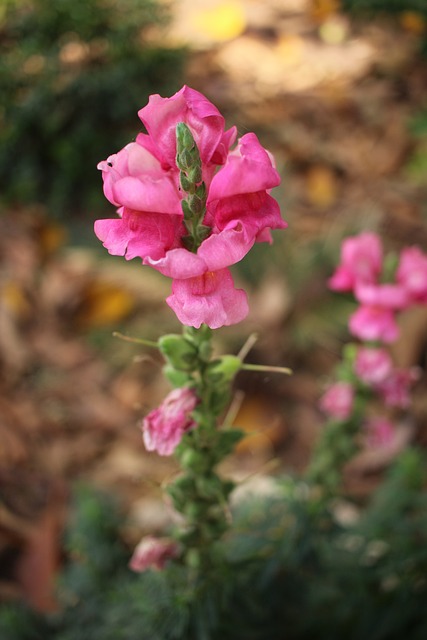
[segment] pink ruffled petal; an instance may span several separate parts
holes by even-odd
[[[149,103],[137,113],[160,152],[162,160],[171,166],[175,166],[176,144],[176,125],[180,122],[185,122],[192,131],[203,162],[209,163],[214,155],[219,145],[224,145],[223,141],[231,138],[230,134],[224,137],[224,119],[216,107],[201,93],[186,86],[170,98],[164,98],[157,94],[150,96]]]
[[[208,213],[215,222],[215,226],[222,230],[232,222],[240,222],[245,226],[250,226],[258,233],[267,228],[274,229],[279,229],[286,228],[287,224],[281,217],[279,206],[275,199],[268,195],[266,191],[252,192],[254,193],[241,194],[223,198],[215,201],[208,204]]]
[[[254,133],[248,133],[239,140],[238,148],[229,154],[225,165],[214,177],[211,184],[208,197],[209,202],[241,194],[247,194],[270,189],[280,184],[280,176],[273,166],[269,155],[259,142]]]
[[[203,276],[181,280],[173,280],[172,295],[167,298],[166,302],[173,310],[182,324],[199,328],[202,324],[206,324],[213,329],[238,323],[244,319],[249,311],[246,293],[242,290],[235,289],[231,274],[225,269],[217,272],[207,272]]]
[[[112,255],[120,255],[129,260],[137,257],[144,258],[148,256],[154,260],[164,256],[166,251],[173,245],[178,230],[181,224],[180,218],[176,216],[159,216],[155,214],[132,212],[125,210],[122,219],[106,220],[99,220],[95,222],[95,232],[97,236]]]
[[[247,233],[246,229],[239,223],[236,227],[227,229],[217,234],[213,234],[204,241],[198,249],[197,254],[204,262],[207,266],[207,270],[212,271],[217,271],[236,263],[243,259],[255,242],[256,232]]]
[[[170,250],[163,258],[155,260],[148,256],[144,261],[144,264],[150,265],[165,276],[178,279],[183,279],[190,278],[201,275],[207,271],[207,266],[205,262],[200,256],[189,251],[183,248],[177,248]]]

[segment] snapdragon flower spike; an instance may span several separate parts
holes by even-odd
[[[287,226],[280,216],[279,206],[269,192],[280,183],[280,177],[274,166],[271,155],[263,148],[254,133],[243,135],[235,149],[230,150],[236,139],[236,128],[224,130],[224,116],[201,94],[186,86],[171,97],[150,96],[148,105],[139,111],[139,115],[148,132],[137,135],[136,141],[98,165],[102,172],[105,196],[117,207],[118,218],[114,220],[98,220],[95,224],[95,233],[112,255],[120,255],[128,259],[141,258],[143,263],[172,279],[172,295],[166,300],[183,324],[199,328],[202,323],[214,328],[239,322],[248,314],[247,296],[243,290],[235,289],[229,267],[242,259],[256,242],[272,242],[270,229],[282,229]]]

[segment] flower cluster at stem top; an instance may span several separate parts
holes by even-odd
[[[254,133],[247,133],[239,139],[235,148],[236,127],[226,130],[224,118],[213,104],[199,92],[185,86],[169,99],[154,94],[138,114],[147,131],[138,135],[135,140],[97,166],[102,172],[105,197],[117,207],[118,218],[96,220],[95,233],[110,253],[130,259],[140,257],[142,262],[172,279],[172,293],[166,300],[182,324],[198,328],[203,324],[215,328],[240,322],[248,313],[247,295],[243,290],[235,288],[229,267],[242,259],[256,242],[271,242],[271,229],[286,228],[277,203],[269,191],[280,184],[280,178],[271,156],[261,145]]]

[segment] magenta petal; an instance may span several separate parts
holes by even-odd
[[[213,329],[238,323],[244,319],[249,311],[246,293],[242,290],[235,289],[231,274],[226,269],[216,272],[208,272],[201,277],[173,281],[172,295],[167,298],[166,302],[173,310],[182,324],[199,328],[202,324],[206,324]]]
[[[138,178],[129,176],[118,181],[114,184],[113,189],[115,200],[127,208],[137,211],[143,211],[178,215],[182,213],[180,201],[180,197],[172,182],[168,178],[158,179],[154,179],[149,176],[145,176]]]
[[[94,228],[96,236],[102,241],[104,247],[106,247],[111,255],[125,256],[129,237],[128,229],[121,219],[102,219],[95,221]]]
[[[185,122],[191,129],[196,141],[202,161],[206,163],[210,162],[218,146],[222,141],[224,134],[224,119],[216,107],[200,93],[186,86],[170,98],[163,98],[158,94],[150,96],[148,104],[137,113],[160,152],[162,160],[171,166],[175,166],[176,142],[176,125],[180,122]]]
[[[197,255],[183,248],[178,248],[168,251],[166,256],[158,260],[154,260],[150,258],[144,259],[144,264],[150,265],[165,276],[178,279],[183,279],[190,278],[201,275],[207,271],[207,266],[203,259]]]
[[[213,202],[208,205],[208,215],[212,217],[217,227],[222,230],[232,222],[241,222],[243,226],[255,229],[257,234],[263,230],[268,228],[273,229],[287,228],[287,223],[281,218],[279,205],[275,199],[268,195],[266,191],[260,191],[255,193],[241,194],[221,199]]]
[[[273,166],[269,155],[259,142],[255,134],[249,133],[240,139],[238,149],[230,153],[226,163],[213,178],[208,195],[208,202],[240,194],[247,194],[270,189],[280,184],[280,176]]]
[[[227,229],[217,234],[213,234],[204,241],[199,248],[197,253],[204,261],[209,271],[217,271],[240,261],[248,252],[255,242],[256,232],[248,234],[240,223],[237,228]]]
[[[124,256],[129,260],[137,257],[144,258],[148,256],[153,259],[161,258],[173,244],[177,231],[181,224],[179,216],[159,216],[155,214],[132,212],[125,210],[122,219],[106,220],[99,220],[95,222],[95,232],[97,236],[112,255],[119,255]]]

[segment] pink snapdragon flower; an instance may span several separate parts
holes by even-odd
[[[374,233],[366,232],[346,239],[342,242],[340,263],[332,276],[328,282],[329,287],[335,291],[353,291],[357,284],[371,284],[376,282],[382,268],[383,256],[383,252],[381,242],[379,236]]]
[[[136,547],[129,563],[129,568],[136,572],[143,572],[149,569],[162,570],[168,560],[177,557],[178,553],[178,546],[174,541],[163,538],[157,538],[153,536],[145,536]]]
[[[183,324],[197,327],[204,322],[212,328],[241,321],[249,313],[245,291],[235,289],[228,267],[240,261],[256,242],[271,241],[270,229],[281,229],[287,226],[281,217],[279,206],[269,191],[280,183],[280,177],[274,166],[271,155],[263,148],[254,133],[244,134],[234,150],[229,150],[236,140],[236,128],[224,130],[224,117],[202,94],[185,86],[171,98],[151,96],[148,105],[138,112],[147,132],[138,135],[134,142],[98,165],[102,172],[105,196],[117,207],[118,219],[96,220],[95,233],[112,255],[120,255],[128,259],[139,257],[143,262],[173,280],[172,294],[167,301]],[[176,164],[176,127],[181,121],[190,128],[200,154],[203,181],[207,189],[206,211],[203,224],[211,230],[194,253],[187,249],[183,241],[186,234],[181,205],[184,196],[179,183],[179,170]],[[234,306],[229,302],[234,294]]]
[[[372,385],[380,383],[388,377],[392,371],[393,367],[393,362],[389,353],[384,348],[372,348],[363,346],[358,349],[354,365],[354,369],[357,376],[365,383]]]
[[[193,390],[187,387],[172,390],[166,397],[160,406],[152,411],[143,419],[142,426],[143,437],[144,443],[148,451],[152,451],[156,450],[160,455],[165,456],[171,455],[179,444],[184,434],[191,429],[196,427],[196,423],[190,415],[198,403],[198,399]]]
[[[390,343],[396,340],[399,334],[399,329],[396,321],[395,312],[405,308],[408,303],[408,296],[405,290],[400,285],[386,284],[360,284],[355,287],[355,297],[362,304],[349,319],[349,328],[352,334],[362,340],[373,341],[378,340],[386,343]]]
[[[407,292],[410,303],[427,303],[427,255],[422,252],[418,247],[409,247],[402,250],[396,275],[397,281]]]
[[[396,432],[395,427],[391,421],[384,417],[379,416],[368,419],[364,425],[365,438],[367,446],[371,448],[384,448],[389,446],[393,441]]]
[[[333,384],[329,387],[321,398],[319,405],[322,411],[323,411],[331,417],[340,420],[345,420],[349,418],[352,412],[354,399],[354,387],[349,383],[341,381]]]
[[[408,369],[394,369],[385,379],[374,387],[387,406],[404,409],[408,408],[411,403],[410,389],[414,383],[418,380],[420,373],[417,367],[413,367]]]

